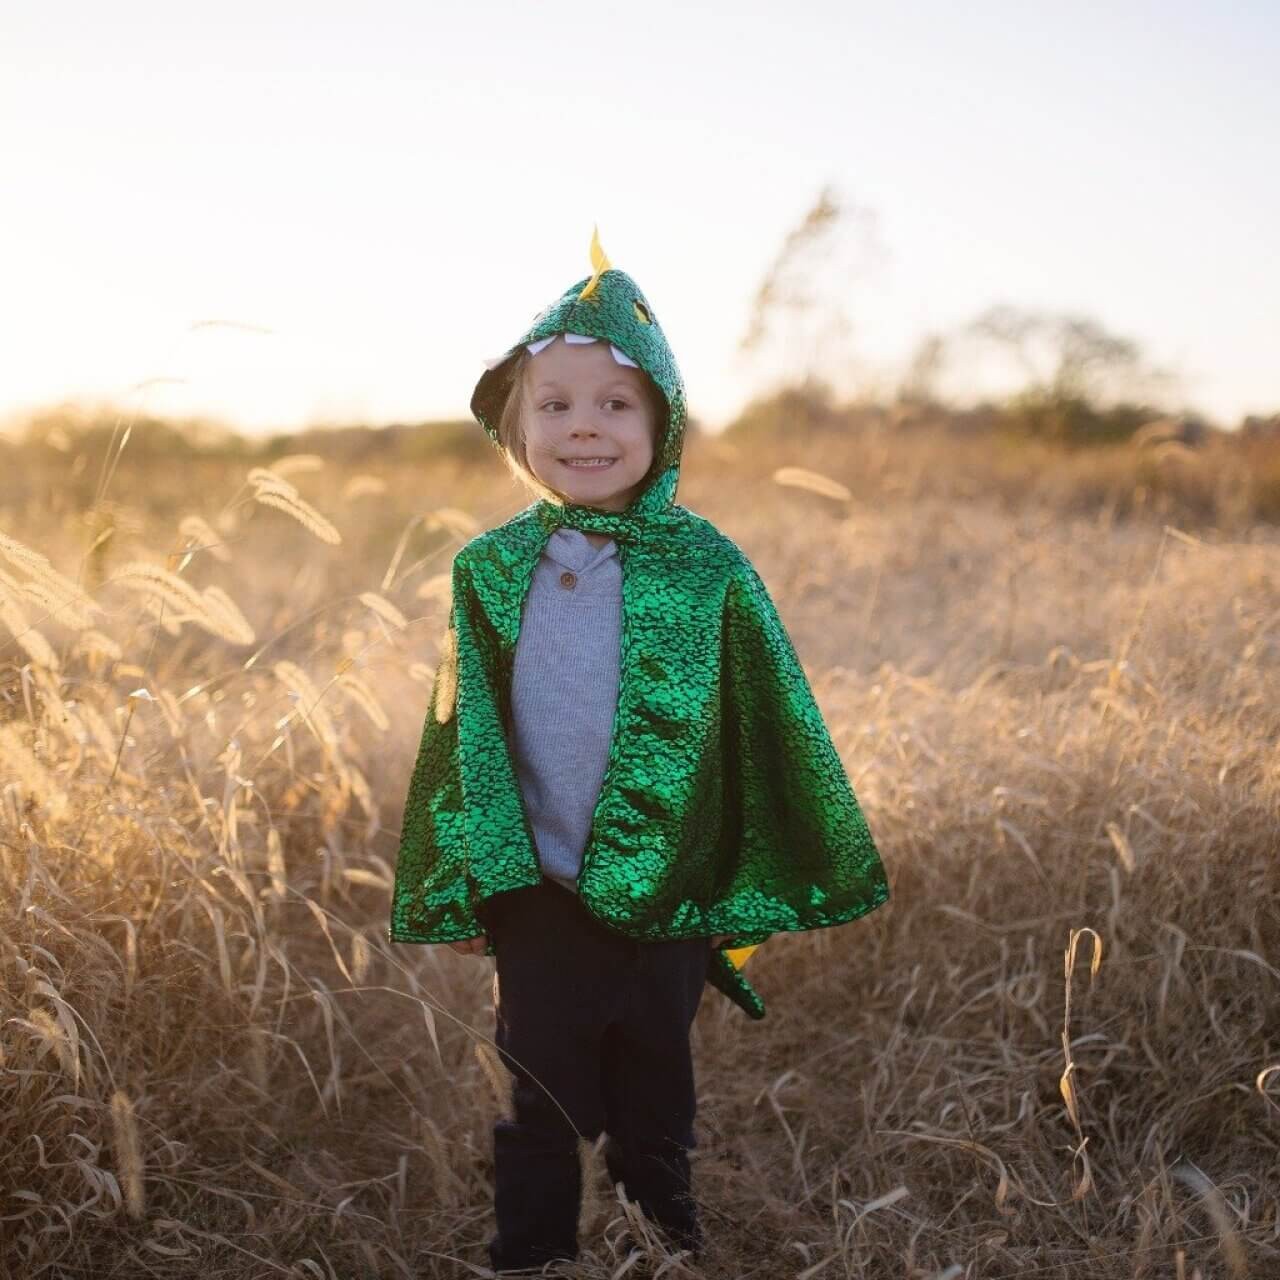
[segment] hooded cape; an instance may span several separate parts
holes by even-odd
[[[654,380],[669,407],[648,477],[624,512],[542,499],[460,547],[452,563],[450,618],[407,796],[393,889],[390,941],[439,944],[485,933],[483,901],[492,895],[541,882],[542,872],[509,749],[511,676],[524,599],[549,535],[562,525],[612,536],[623,577],[619,695],[607,763],[578,880],[580,901],[604,924],[632,938],[650,940],[730,935],[710,957],[707,979],[753,1018],[764,1017],[764,1002],[741,972],[748,956],[773,933],[845,924],[889,900],[886,872],[793,645],[759,574],[735,543],[699,514],[674,503],[686,420],[684,384],[653,310],[629,275],[610,267],[596,239],[591,247],[594,273],[571,286],[479,380],[470,407],[494,444],[513,359],[525,344],[567,332],[611,342]]]

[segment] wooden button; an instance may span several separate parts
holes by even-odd
[[[560,576],[561,585],[567,588],[571,588],[575,586],[577,579],[575,572],[565,570]]]

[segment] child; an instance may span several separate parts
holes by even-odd
[[[394,886],[390,938],[495,956],[496,1045],[513,1078],[513,1115],[494,1125],[495,1233],[488,1250],[496,1272],[576,1257],[581,1180],[577,1140],[604,1134],[608,1175],[671,1240],[699,1257],[703,1236],[689,1181],[695,1098],[689,1031],[707,981],[757,1019],[765,1005],[740,971],[747,956],[773,933],[831,926],[856,919],[889,899],[885,871],[799,661],[762,581],[740,548],[704,518],[674,503],[686,419],[683,380],[652,308],[631,278],[611,266],[593,236],[591,276],[573,284],[479,380],[470,407],[503,458],[538,499],[508,521],[465,544],[454,557],[449,622],[407,799]]]

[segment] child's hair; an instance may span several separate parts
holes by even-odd
[[[526,488],[542,497],[558,501],[560,497],[537,478],[529,466],[522,419],[526,373],[533,356],[523,346],[512,360],[506,374],[507,390],[496,427],[501,456],[511,472]],[[641,483],[642,488],[647,486],[659,469],[659,458],[669,418],[669,409],[665,396],[648,374],[641,369],[644,390],[651,408],[654,423],[653,460]]]

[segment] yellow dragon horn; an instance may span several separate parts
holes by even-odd
[[[594,274],[578,296],[578,301],[585,300],[593,294],[603,273],[611,268],[611,263],[601,246],[598,234],[598,226],[593,226],[593,234],[590,249],[590,259]]]

